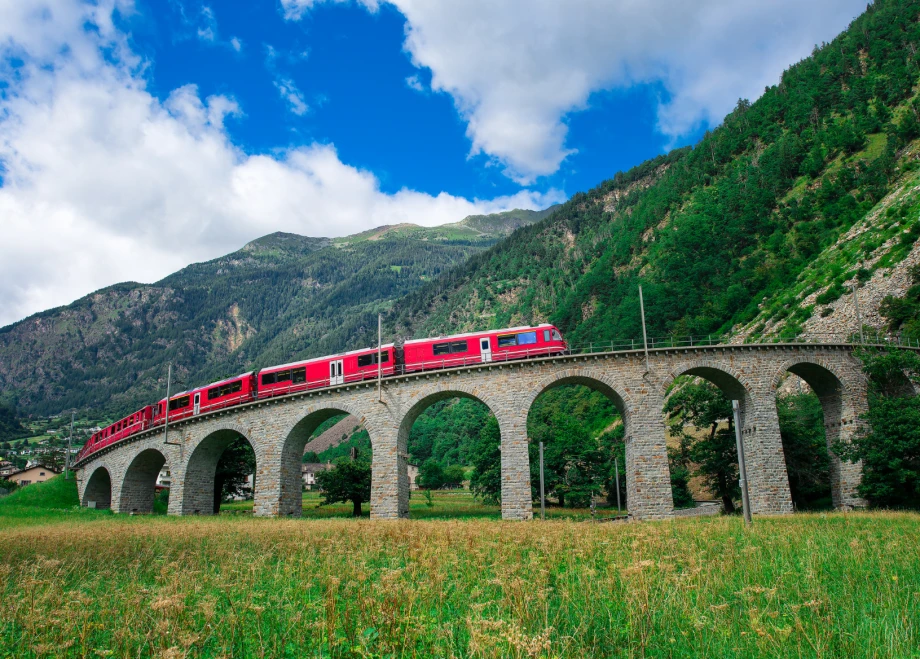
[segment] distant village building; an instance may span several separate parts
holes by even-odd
[[[316,485],[316,475],[321,472],[326,471],[332,468],[331,462],[325,463],[302,463],[302,479],[305,489],[312,490]]]
[[[157,477],[155,485],[156,489],[166,489],[170,488],[171,484],[171,473],[168,464],[162,468]]]
[[[11,462],[3,460],[5,461],[0,461],[0,479],[5,479],[11,474],[17,471],[17,468]]]
[[[35,483],[43,482],[59,474],[60,472],[52,468],[41,465],[35,465],[13,473],[7,476],[7,480],[11,481],[21,486],[25,486]]]

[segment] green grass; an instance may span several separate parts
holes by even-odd
[[[571,520],[511,524],[482,519],[392,522],[344,519],[279,520],[227,514],[212,518],[132,517],[97,513],[71,516],[50,509],[27,525],[7,512],[46,500],[62,505],[61,488],[35,486],[32,495],[13,505],[0,501],[0,657],[918,657],[920,606],[920,516],[907,513],[811,514],[757,519],[749,530],[734,516],[637,524],[593,524]],[[465,506],[460,497],[435,504]]]

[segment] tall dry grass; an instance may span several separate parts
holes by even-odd
[[[0,536],[0,657],[643,657],[918,657],[920,608],[920,516],[909,514],[831,514],[759,519],[750,531],[731,518],[625,525],[560,522],[506,523],[483,521],[402,522],[269,520],[245,518],[95,518],[91,524],[69,521],[53,525],[8,527]]]

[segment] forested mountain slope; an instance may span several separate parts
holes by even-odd
[[[835,40],[792,67],[753,104],[741,100],[720,127],[710,132],[695,146],[680,149],[645,163],[571,199],[547,219],[529,227],[399,301],[389,320],[395,331],[409,335],[550,321],[558,324],[575,344],[641,337],[637,285],[643,284],[650,335],[703,335],[723,333],[755,321],[765,300],[780,307],[798,275],[890,195],[909,183],[915,163],[911,144],[920,134],[920,103],[915,95],[920,72],[920,0],[878,0]],[[847,260],[835,279],[860,266]],[[916,212],[906,214],[901,230],[914,225]]]
[[[472,217],[454,224],[430,228],[407,225],[380,228],[354,236],[332,239],[276,233],[256,240],[235,253],[204,263],[194,264],[154,284],[123,283],[96,292],[68,306],[40,313],[0,330],[0,398],[26,413],[50,414],[68,408],[122,414],[165,394],[166,363],[172,361],[180,384],[199,384],[249,369],[357,347],[376,340],[377,313],[398,298],[490,246],[518,227],[545,217],[548,211],[513,211],[494,217]]]

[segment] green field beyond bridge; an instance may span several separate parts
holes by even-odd
[[[0,657],[915,657],[920,646],[920,515],[903,513],[802,514],[758,518],[749,530],[735,517],[634,524],[599,524],[570,520],[506,524],[458,509],[453,520],[403,522],[336,519],[281,520],[235,514],[212,517],[121,516],[78,508],[73,484],[57,479],[0,499]]]

